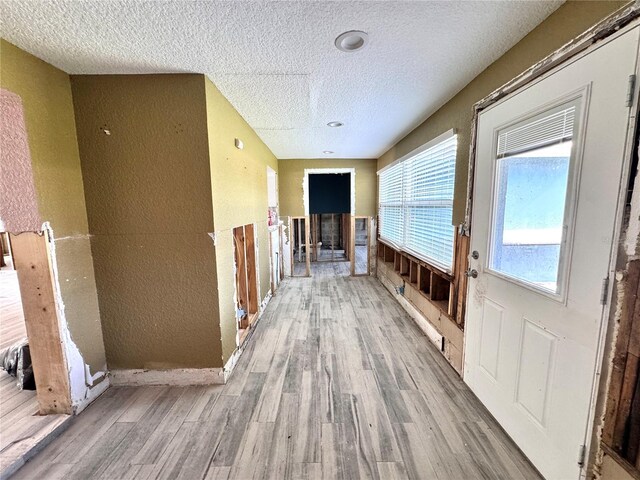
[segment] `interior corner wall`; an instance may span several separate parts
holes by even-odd
[[[267,217],[268,219],[267,165],[277,172],[278,163],[275,157],[254,131],[208,78],[205,77],[207,118],[213,210],[215,227],[218,291],[224,362],[230,358],[236,348],[235,272],[232,228],[252,223],[256,225],[256,241],[258,249],[258,276],[260,284],[260,301],[264,300],[270,289],[270,274]],[[237,137],[245,144],[243,149],[235,148],[234,141]],[[280,192],[281,200],[284,193]]]
[[[453,224],[458,225],[464,221],[467,193],[468,168],[472,118],[474,104],[587,29],[629,2],[609,1],[577,1],[571,0],[564,4],[508,51],[469,83],[469,84],[379,158],[378,169],[382,168],[453,127],[458,135],[457,157],[453,215]]]
[[[303,193],[304,169],[337,168],[355,168],[355,193],[356,215],[363,216],[375,216],[377,209],[377,161],[373,159],[283,159],[278,161],[279,175],[279,192],[280,216],[305,216]]]
[[[169,74],[165,75],[73,75],[71,80],[94,263],[107,358],[110,369],[222,368],[222,357],[218,316],[215,247],[210,234],[214,231],[212,209],[203,75]]]
[[[23,107],[38,207],[41,221],[49,223],[53,233],[55,257],[61,299],[64,306],[64,316],[60,326],[68,328],[69,337],[65,338],[65,333],[61,331],[71,372],[72,400],[76,406],[92,396],[88,392],[91,380],[85,377],[85,364],[89,366],[89,373],[93,376],[106,369],[105,353],[89,235],[83,183],[76,133],[70,79],[66,73],[5,41],[0,39],[0,87],[20,96]]]

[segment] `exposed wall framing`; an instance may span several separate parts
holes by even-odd
[[[257,276],[257,266],[255,236],[254,224],[248,224],[233,229],[234,253],[236,267],[235,271],[236,275],[236,292],[237,326],[239,333],[239,339],[238,344],[240,345],[246,335],[247,331],[257,318],[259,313],[259,290]]]
[[[605,413],[602,435],[602,442],[617,454],[640,473],[640,285],[640,260],[636,259],[629,262],[624,281],[624,293],[616,343],[612,363],[612,369],[609,388],[609,399]]]
[[[14,265],[17,271],[21,296],[24,300],[23,306],[34,374],[37,385],[37,397],[41,414],[72,413],[71,393],[68,374],[68,368],[61,339],[54,288],[53,273],[48,245],[49,240],[46,233],[24,232],[20,234],[9,234],[14,257]]]
[[[291,277],[302,276],[310,276],[311,251],[310,244],[311,229],[310,226],[310,216],[304,216],[300,217],[289,217],[290,246],[291,272]],[[304,260],[305,266],[305,275],[296,274],[295,268],[296,260],[299,265]]]

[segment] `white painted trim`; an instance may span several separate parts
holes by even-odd
[[[350,215],[356,215],[356,206],[355,201],[356,197],[355,190],[356,187],[355,182],[355,178],[356,168],[318,168],[316,169],[304,169],[303,188],[303,197],[305,216],[309,216],[309,174],[339,174],[350,173],[351,201]]]
[[[435,146],[451,138],[456,135],[456,129],[450,129],[422,145],[413,150],[405,155],[379,170],[377,172],[378,176],[382,172],[393,166],[398,164]]]
[[[84,399],[78,402],[73,405],[73,414],[76,415],[80,413],[108,389],[111,385],[110,378],[107,376],[103,381],[93,387],[87,389],[86,396]]]
[[[157,370],[135,369],[119,369],[110,371],[111,386],[140,386],[161,385],[182,386],[201,385],[224,384],[224,378],[222,368],[176,368],[178,369]]]

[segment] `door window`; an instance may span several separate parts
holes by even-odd
[[[571,161],[574,148],[574,131],[577,100],[498,131],[495,172],[495,188],[489,262],[489,270],[556,296],[561,294],[566,240],[569,222],[568,218],[570,191]]]

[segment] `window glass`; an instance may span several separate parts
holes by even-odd
[[[562,247],[565,230],[564,222],[571,153],[573,141],[566,141],[497,159],[496,180],[496,189],[490,261],[490,268],[495,271],[538,287],[554,294],[558,293]]]

